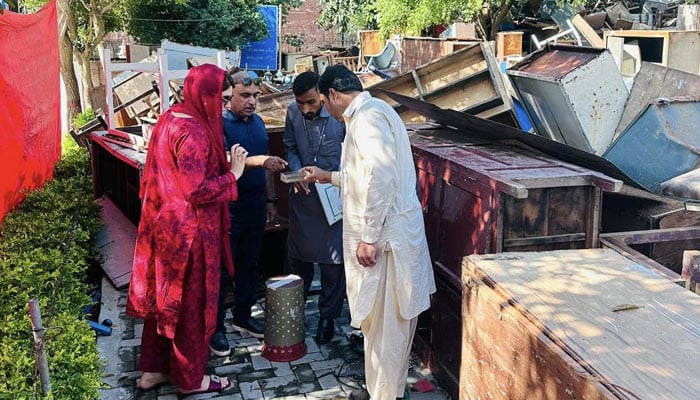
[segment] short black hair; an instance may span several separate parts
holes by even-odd
[[[231,75],[227,73],[224,76],[223,82],[222,85],[222,91],[228,90],[231,87],[235,86],[235,82],[233,80]]]
[[[328,96],[330,87],[339,92],[344,92],[363,91],[363,86],[357,75],[345,66],[341,64],[337,64],[332,66],[327,67],[319,79],[318,86],[319,90],[324,96]]]
[[[320,77],[316,72],[310,71],[305,71],[297,76],[294,80],[292,88],[293,94],[297,96],[301,95],[312,89],[316,88]]]

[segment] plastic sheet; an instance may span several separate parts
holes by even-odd
[[[60,136],[60,70],[57,17],[55,0],[50,0],[38,13],[26,15],[7,11],[0,16],[0,157],[2,164],[0,171],[0,223],[5,215],[23,200],[26,191],[41,187],[53,177],[53,169],[61,153]]]

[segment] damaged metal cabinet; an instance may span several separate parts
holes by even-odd
[[[456,129],[413,129],[410,133],[418,177],[418,193],[424,212],[425,227],[438,288],[430,312],[419,321],[416,345],[442,386],[455,398],[459,387],[460,338],[462,316],[460,312],[462,258],[467,255],[513,251],[541,251],[557,249],[576,249],[596,247],[598,243],[602,190],[618,191],[623,183],[599,173],[554,159],[522,145],[498,143],[492,140],[467,140]]]
[[[633,122],[626,128],[609,148],[603,156],[614,164],[647,190],[661,195],[661,183],[696,168],[700,162],[698,147],[700,140],[700,102],[686,98],[659,99],[647,106]]]
[[[614,133],[622,114],[628,95],[627,88],[610,52],[605,49],[575,46],[549,45],[541,50],[533,53],[506,71],[536,130],[537,134],[582,150],[599,155],[605,151],[613,140]]]

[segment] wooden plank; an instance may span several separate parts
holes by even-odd
[[[584,18],[577,14],[571,20],[572,25],[580,32],[591,45],[593,47],[601,48],[605,48],[605,44],[603,40],[584,19]]]
[[[679,240],[696,239],[700,239],[700,227],[677,227],[675,228],[671,228],[636,231],[607,233],[601,234],[601,237],[621,239],[624,243],[629,245],[659,242],[675,241]]]
[[[576,233],[572,234],[552,235],[522,238],[504,239],[504,247],[511,249],[514,248],[519,248],[529,246],[558,244],[559,243],[565,243],[578,242],[585,243],[586,237],[586,233]]]
[[[98,252],[103,259],[102,267],[106,275],[117,289],[125,287],[129,284],[131,273],[137,231],[136,227],[109,198],[104,197],[100,200],[102,205],[102,220],[104,224],[102,230],[97,234],[95,245]]]
[[[696,399],[700,384],[693,376],[700,366],[700,358],[692,356],[700,344],[700,298],[610,249],[587,249],[535,253],[506,253],[465,257],[463,281],[471,294],[463,303],[464,320],[477,326],[465,330],[463,343],[474,341],[468,334],[491,325],[479,323],[480,317],[474,307],[483,298],[490,306],[499,308],[501,319],[518,323],[528,334],[521,338],[520,345],[511,336],[506,338],[496,329],[491,330],[500,348],[489,349],[491,355],[504,351],[519,354],[532,348],[534,338],[539,344],[544,339],[536,333],[542,333],[552,342],[548,348],[555,347],[561,349],[566,364],[579,371],[580,375],[562,379],[564,385],[596,380],[607,389],[598,391],[599,398]],[[470,359],[485,360],[484,354],[476,354],[465,348],[462,367],[468,366],[475,375],[466,374],[461,377],[472,384],[476,382],[487,388],[472,388],[472,399],[487,391],[493,399],[539,399],[588,398],[586,394],[577,391],[584,387],[569,387],[570,391],[557,391],[555,395],[537,390],[543,385],[555,385],[550,381],[529,379],[527,372],[537,368],[537,372],[550,377],[562,375],[550,365],[555,360],[544,352],[545,362],[537,363],[539,354],[527,353],[522,355],[525,360],[506,358],[499,361],[500,365],[478,364]],[[491,377],[492,371],[517,369],[519,365],[524,373],[510,382]],[[526,388],[525,394],[514,392],[511,387]],[[484,297],[490,294],[499,294],[489,300]],[[505,396],[501,390],[510,391]]]

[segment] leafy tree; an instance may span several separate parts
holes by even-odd
[[[219,0],[197,1],[175,0],[125,0],[126,10],[125,24],[129,33],[143,43],[158,44],[163,39],[200,46],[234,49],[250,41],[262,40],[268,33],[264,18],[258,11],[258,0]],[[283,11],[296,4],[299,0],[281,0],[274,3],[283,6]]]
[[[495,38],[500,26],[508,17],[513,8],[521,9],[527,4],[528,0],[374,0],[377,14],[379,15],[379,25],[382,32],[385,36],[392,34],[418,35],[423,31],[435,25],[446,24],[456,21],[475,22],[478,33],[484,40],[491,40]],[[557,0],[557,4],[569,3],[578,9],[588,0]]]
[[[318,19],[319,25],[325,28],[335,28],[338,33],[346,33],[350,32],[354,29],[377,29],[378,26],[377,15],[375,11],[375,0],[321,0],[320,3],[322,9]]]
[[[121,0],[87,0],[83,1],[69,0],[57,0],[57,5],[59,16],[59,39],[61,62],[61,74],[66,88],[69,117],[71,119],[83,109],[95,108],[92,103],[92,94],[95,86],[91,77],[90,59],[96,56],[101,57],[105,34],[119,26],[119,20],[115,18],[109,18],[118,14],[121,9]],[[28,0],[24,2],[29,11],[35,11],[45,4],[47,0]],[[83,83],[83,93],[79,92],[76,74],[73,65],[73,61],[77,61],[81,71],[81,76]]]

